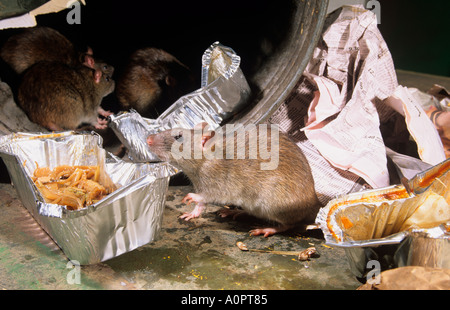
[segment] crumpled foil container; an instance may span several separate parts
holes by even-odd
[[[201,88],[180,98],[155,120],[143,118],[135,111],[125,112],[109,117],[109,125],[123,144],[128,148],[128,155],[132,161],[138,162],[147,161],[158,161],[157,156],[151,153],[146,146],[145,138],[150,134],[174,128],[183,128],[190,129],[200,122],[207,122],[211,129],[215,129],[237,112],[246,104],[251,92],[250,88],[240,66],[241,59],[231,48],[215,42],[205,51],[202,57],[202,65]]]
[[[450,159],[449,159],[418,174],[403,185],[397,185],[384,188],[353,193],[334,199],[318,212],[316,222],[323,232],[327,244],[338,247],[344,248],[352,271],[358,277],[363,278],[374,265],[367,265],[369,261],[375,260],[379,262],[382,269],[387,269],[411,265],[439,268],[450,268],[450,192],[448,188],[450,181]]]
[[[156,133],[160,130],[160,125],[154,120],[143,118],[139,113],[132,109],[130,112],[124,112],[117,115],[108,116],[110,121],[109,126],[114,132],[120,141],[127,149],[127,157],[133,162],[156,162],[161,160],[149,150],[146,140],[148,135]]]
[[[178,171],[167,163],[135,163],[125,162],[106,152],[102,147],[102,138],[94,133],[85,133],[63,132],[52,134],[28,133],[19,133],[0,137],[0,154],[7,168],[14,186],[24,206],[64,252],[68,258],[81,264],[93,264],[110,259],[153,241],[157,237],[161,227],[166,194],[170,176]],[[118,189],[94,204],[79,210],[69,210],[64,206],[46,203],[30,177],[37,166],[52,168],[61,165],[99,165]]]

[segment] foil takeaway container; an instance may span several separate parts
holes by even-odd
[[[145,161],[158,161],[157,156],[151,153],[146,146],[146,137],[157,132],[174,128],[183,128],[190,129],[200,122],[207,122],[211,129],[216,129],[246,104],[251,92],[246,79],[240,67],[240,58],[231,48],[215,42],[205,51],[202,57],[202,65],[201,88],[180,98],[175,102],[155,120],[141,117],[136,111],[123,112],[109,117],[111,127],[119,139],[128,148],[128,155],[131,160],[136,162]]]
[[[331,201],[323,208],[319,212],[316,218],[316,222],[324,233],[326,243],[332,246],[344,248],[352,271],[356,276],[362,278],[379,263],[380,270],[412,265],[437,268],[450,268],[450,158],[418,174],[403,185],[396,185],[384,188],[353,193],[339,197]]]
[[[102,138],[94,133],[85,133],[63,132],[51,134],[31,133],[19,133],[0,137],[0,155],[3,159],[10,175],[13,184],[24,206],[42,227],[58,245],[70,260],[83,264],[92,264],[110,259],[153,241],[157,237],[161,227],[166,194],[170,176],[178,171],[168,163],[135,163],[125,162],[106,152],[102,147]],[[31,177],[37,167],[47,167],[51,169],[61,165],[78,166],[99,166],[102,177],[116,189],[98,202],[77,210],[70,210],[65,206],[46,202]]]

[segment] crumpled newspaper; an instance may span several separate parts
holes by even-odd
[[[387,187],[389,183],[386,149],[380,129],[380,123],[388,120],[398,112],[405,117],[409,130],[421,149],[421,159],[431,165],[444,160],[443,148],[436,131],[419,104],[410,101],[410,97],[404,94],[402,86],[398,85],[394,64],[387,45],[377,27],[377,20],[375,14],[359,5],[355,6],[344,6],[328,15],[324,25],[322,36],[304,73],[295,90],[272,116],[270,122],[280,124],[280,129],[286,132],[304,152],[311,166],[318,198],[324,205],[330,200],[340,195],[365,189]],[[386,99],[395,95],[394,102],[386,103]]]

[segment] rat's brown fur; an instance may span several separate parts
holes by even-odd
[[[283,133],[279,132],[279,160],[277,168],[273,170],[261,170],[261,163],[269,161],[261,159],[259,151],[257,159],[249,159],[248,154],[252,151],[249,142],[249,132],[246,136],[245,146],[237,145],[235,140],[235,158],[238,147],[245,147],[247,156],[245,159],[175,159],[171,152],[172,145],[175,140],[170,130],[149,136],[148,141],[150,146],[150,150],[163,160],[168,161],[182,170],[191,181],[194,187],[195,192],[201,196],[205,203],[240,206],[246,212],[259,218],[280,224],[282,228],[277,231],[282,231],[288,229],[301,222],[312,223],[320,207],[320,203],[315,193],[314,182],[308,162],[301,150]],[[175,135],[185,136],[187,129],[177,129]],[[270,127],[267,136],[267,145],[272,146]],[[224,139],[225,143],[233,143],[233,140]],[[255,128],[259,138],[259,127]],[[193,130],[189,132],[192,136]]]
[[[20,74],[33,65],[41,61],[56,61],[64,63],[71,66],[75,66],[83,62],[80,54],[76,52],[74,46],[67,38],[57,31],[51,28],[38,26],[40,27],[29,28],[18,34],[10,37],[5,43],[0,51],[0,55],[6,63],[12,67],[16,73]]]
[[[115,92],[117,97],[123,108],[127,110],[133,108],[144,117],[157,117],[157,112],[161,113],[166,108],[180,97],[192,90],[192,78],[189,69],[176,58],[172,55],[160,49],[148,47],[137,50],[131,55],[129,60],[122,73],[117,80],[117,84]],[[155,106],[162,103],[161,111],[156,111]]]
[[[64,35],[52,28],[41,26],[35,27],[26,29],[19,33],[10,37],[1,48],[0,52],[0,56],[17,74],[21,74],[33,65],[42,61],[55,62],[59,62],[67,65],[71,67],[76,67],[84,65],[94,69],[98,69],[111,78],[114,68],[99,59],[94,59],[92,49],[88,47],[86,51],[77,51],[72,43]]]
[[[65,64],[58,62],[49,62],[41,61],[30,68],[25,72],[18,92],[18,103],[32,121],[50,130],[71,130],[75,129],[84,123],[90,124],[96,126],[98,114],[102,98],[112,92],[114,88],[114,81],[108,76],[97,70],[83,66],[73,68]]]

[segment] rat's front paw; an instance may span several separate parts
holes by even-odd
[[[181,219],[185,219],[187,221],[193,218],[199,217],[205,208],[204,200],[202,196],[198,194],[190,193],[183,198],[182,202],[185,203],[189,204],[193,202],[197,204],[196,205],[193,211],[189,213],[190,212],[187,212],[180,216]]]
[[[99,114],[104,117],[106,118],[111,115],[113,115],[113,112],[104,110],[103,108],[99,107],[97,110],[98,114]]]
[[[193,202],[198,204],[199,203],[204,203],[204,200],[202,196],[198,194],[192,193],[188,193],[182,200],[183,203],[187,203],[188,204],[193,203]]]
[[[98,118],[97,119],[97,123],[93,126],[97,129],[106,129],[108,126],[108,121],[104,119]]]

